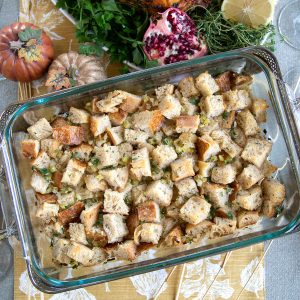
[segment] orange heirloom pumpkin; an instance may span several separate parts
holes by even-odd
[[[54,56],[54,50],[52,42],[45,32],[36,26],[30,23],[19,23],[17,22],[3,28],[0,32],[0,74],[11,80],[23,82],[29,82],[40,78],[46,71]]]

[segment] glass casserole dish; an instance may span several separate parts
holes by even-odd
[[[293,106],[289,101],[276,59],[272,54],[263,48],[253,47],[192,60],[112,78],[102,82],[74,88],[40,97],[21,105],[17,104],[9,107],[1,116],[0,124],[2,139],[1,159],[5,169],[7,185],[1,180],[1,198],[7,224],[10,224],[13,217],[12,210],[12,203],[25,258],[30,276],[34,285],[41,290],[50,293],[54,293],[109,281],[148,272],[197,259],[240,248],[281,236],[295,230],[300,218],[299,175],[299,135],[293,113]],[[92,267],[83,267],[70,273],[68,267],[56,268],[52,262],[49,250],[49,246],[45,247],[34,216],[34,196],[30,186],[30,166],[22,158],[19,151],[20,138],[29,125],[26,121],[30,117],[50,117],[54,114],[67,111],[72,106],[80,108],[95,95],[103,95],[115,89],[119,89],[138,94],[143,94],[165,83],[176,83],[185,76],[190,75],[195,76],[206,70],[213,75],[229,70],[239,73],[243,72],[253,75],[254,79],[252,89],[254,96],[266,99],[269,106],[267,123],[263,124],[262,129],[266,129],[267,137],[273,141],[273,149],[270,156],[271,161],[280,168],[275,175],[285,185],[287,193],[284,205],[284,209],[276,219],[263,219],[258,225],[239,231],[232,235],[212,240],[205,244],[191,244],[178,247],[152,250],[144,254],[132,263],[121,261],[110,262],[106,264]]]

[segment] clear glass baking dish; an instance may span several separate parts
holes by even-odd
[[[276,59],[270,52],[260,47],[253,47],[235,51],[229,52],[142,71],[109,79],[104,81],[51,94],[34,99],[22,105],[18,104],[9,107],[2,115],[0,120],[1,144],[2,148],[1,157],[7,180],[7,184],[0,184],[0,194],[6,217],[7,223],[12,222],[11,203],[13,203],[15,216],[26,262],[31,279],[36,287],[48,293],[54,293],[113,280],[142,273],[148,272],[246,246],[278,237],[293,231],[298,224],[300,215],[299,178],[299,135],[293,113],[293,108],[287,95]],[[284,209],[278,218],[270,220],[262,219],[257,226],[244,230],[239,231],[233,235],[229,236],[203,244],[193,244],[175,248],[152,250],[144,254],[133,263],[121,262],[110,262],[104,265],[93,267],[84,267],[71,271],[65,267],[57,268],[52,263],[45,243],[38,230],[34,214],[35,210],[32,191],[29,184],[30,170],[28,163],[23,160],[19,152],[19,145],[20,139],[28,126],[26,120],[43,116],[50,116],[59,112],[67,111],[70,106],[82,107],[93,95],[101,95],[115,89],[122,89],[135,93],[142,94],[158,86],[168,82],[175,83],[185,76],[190,75],[195,75],[207,70],[214,75],[227,70],[250,73],[254,76],[253,92],[255,96],[267,99],[269,107],[267,123],[263,127],[274,144],[270,157],[271,161],[279,167],[279,171],[276,175],[278,179],[286,185],[287,194]]]

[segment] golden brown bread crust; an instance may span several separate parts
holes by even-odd
[[[85,132],[84,133],[84,128],[79,126],[74,126],[66,125],[64,126],[58,127],[53,130],[53,138],[60,142],[61,144],[68,145],[77,145],[81,144],[84,140]]]
[[[124,122],[127,117],[128,113],[120,109],[116,112],[107,114],[109,115],[109,118],[113,126],[120,126]]]
[[[80,214],[84,208],[84,204],[82,202],[78,202],[76,203],[67,209],[64,210],[58,213],[58,220],[64,225],[66,225],[70,223],[75,221],[78,217],[79,219]]]
[[[44,203],[45,202],[53,204],[57,203],[57,196],[54,194],[44,194],[36,193],[36,197],[40,204]]]

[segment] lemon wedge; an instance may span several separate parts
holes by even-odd
[[[275,0],[224,0],[221,8],[223,16],[225,19],[244,24],[255,28],[261,25],[266,25],[271,22],[273,17],[275,4]]]

